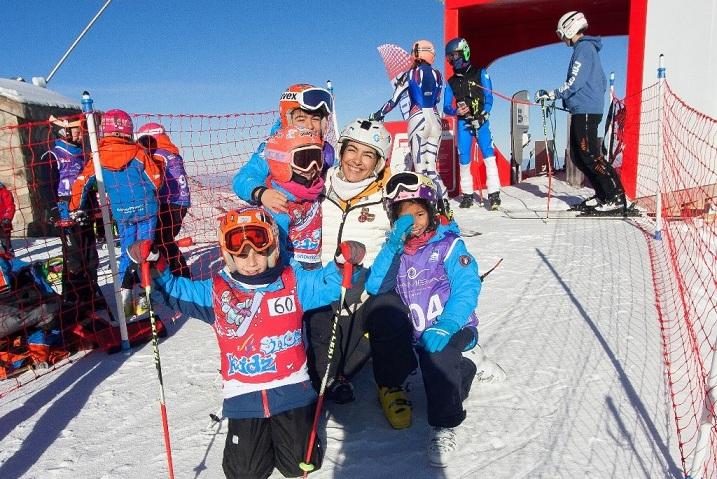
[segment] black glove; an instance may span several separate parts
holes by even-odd
[[[542,102],[555,100],[555,92],[554,90],[548,91],[541,89],[536,92],[535,97],[535,103],[542,103]]]
[[[369,115],[369,121],[378,121],[380,122],[384,120],[384,115],[381,110],[378,111]]]
[[[6,235],[10,235],[12,231],[12,220],[7,218],[3,218],[0,222],[0,229],[2,229],[3,234]]]

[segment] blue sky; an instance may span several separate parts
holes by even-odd
[[[82,90],[90,90],[99,109],[121,108],[131,112],[221,114],[275,109],[285,86],[303,81],[323,86],[329,78],[333,82],[340,126],[359,116],[365,116],[379,108],[392,92],[376,46],[392,42],[408,50],[416,39],[426,38],[436,45],[439,69],[443,69],[443,5],[435,0],[415,0],[409,3],[367,0],[360,2],[338,1],[164,1],[114,0],[48,85],[66,96],[79,99]],[[104,2],[100,0],[68,1],[16,0],[3,9],[3,58],[0,64],[0,76],[46,76],[59,58]],[[498,59],[489,69],[496,90],[509,96],[521,89],[555,88],[563,82],[572,50],[559,43]],[[601,55],[606,72],[616,70],[618,95],[623,97],[626,62],[626,37],[607,37]],[[496,98],[491,122],[495,141],[504,153],[509,154],[509,103]],[[532,109],[531,119],[532,139],[543,138],[540,109]],[[558,114],[558,152],[565,149],[565,115]],[[395,110],[386,120],[397,119],[401,116]]]

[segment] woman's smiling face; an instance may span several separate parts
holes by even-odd
[[[343,150],[340,161],[341,163],[341,171],[346,181],[351,182],[358,182],[367,178],[373,174],[379,159],[377,151],[373,148],[349,139]]]

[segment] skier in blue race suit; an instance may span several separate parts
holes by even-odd
[[[399,78],[392,97],[376,112],[371,115],[368,119],[381,121],[397,104],[407,90],[411,104],[408,122],[408,135],[413,163],[413,170],[431,178],[437,186],[439,195],[442,199],[447,198],[445,187],[437,171],[437,157],[441,133],[441,122],[437,107],[439,103],[443,82],[440,72],[431,66],[435,59],[435,51],[432,43],[426,40],[419,40],[413,45],[412,53],[414,60],[414,65]]]
[[[462,423],[466,416],[462,403],[467,397],[477,370],[476,365],[461,353],[475,347],[478,340],[476,308],[481,286],[477,262],[467,249],[454,226],[440,224],[437,217],[437,194],[430,178],[411,172],[402,172],[388,179],[385,192],[386,206],[393,228],[372,266],[366,289],[371,295],[395,289],[409,310],[413,328],[413,336],[427,398],[428,424],[433,427],[428,453],[430,464],[445,468],[456,445],[456,427]],[[403,371],[406,376],[411,372]]]
[[[454,75],[448,79],[444,100],[443,110],[446,115],[458,115],[457,132],[457,139],[460,167],[460,186],[462,195],[459,207],[468,208],[473,205],[474,184],[471,169],[471,149],[474,136],[482,154],[487,174],[486,183],[488,194],[488,207],[496,210],[500,204],[500,184],[489,120],[493,102],[492,82],[485,68],[473,66],[470,61],[470,47],[464,38],[455,38],[447,43],[445,51],[447,59],[454,71]]]
[[[207,280],[193,280],[170,274],[163,257],[152,250],[151,241],[136,242],[129,250],[134,262],[155,261],[155,284],[168,306],[209,323],[213,328],[219,345],[224,398],[223,413],[229,420],[222,467],[227,478],[267,478],[276,467],[286,477],[299,477],[303,472],[299,464],[305,460],[318,395],[311,385],[307,366],[306,343],[302,317],[304,310],[325,306],[340,298],[342,268],[360,263],[365,252],[363,245],[356,242],[344,242],[336,259],[321,269],[306,271],[294,261],[289,265],[279,260],[278,229],[270,215],[262,208],[247,207],[228,212],[220,221],[218,237],[221,254],[225,262],[224,268]],[[313,445],[310,461],[315,470],[321,467],[323,448],[317,439]]]

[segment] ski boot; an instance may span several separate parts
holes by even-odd
[[[447,467],[450,463],[457,446],[456,441],[456,432],[454,428],[432,427],[432,435],[428,449],[428,457],[430,465],[436,467]]]
[[[498,210],[501,204],[500,193],[501,192],[496,192],[492,193],[488,193],[488,205],[490,210],[494,211]]]
[[[148,315],[149,311],[149,302],[147,297],[145,293],[140,293],[136,304],[134,310],[134,314],[139,318],[145,315]]]
[[[459,207],[460,208],[469,208],[473,206],[473,195],[471,194],[463,194],[460,200]]]
[[[590,197],[577,204],[573,205],[568,208],[568,211],[579,211],[581,212],[590,210],[600,205],[600,202],[596,194]]]
[[[408,399],[404,390],[401,386],[396,387],[379,387],[378,390],[379,399],[386,417],[389,422],[394,429],[403,429],[411,426],[412,410],[411,403]]]
[[[619,216],[625,214],[627,209],[626,199],[624,195],[617,195],[611,199],[605,201],[591,210],[596,216]]]
[[[135,308],[134,304],[133,291],[127,288],[122,288],[120,291],[122,307],[126,319],[131,318],[135,314],[134,312]]]
[[[343,376],[339,375],[328,387],[326,391],[326,398],[337,404],[344,404],[352,402],[356,399],[355,398],[352,384],[348,379]]]

